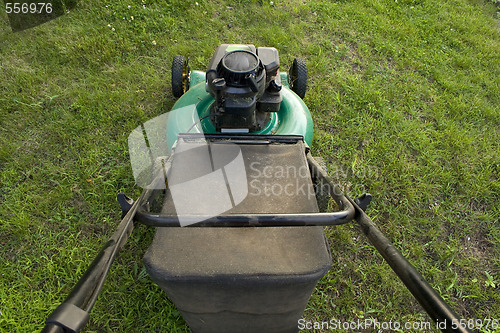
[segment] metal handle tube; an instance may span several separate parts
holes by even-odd
[[[46,324],[42,330],[41,333],[65,333],[65,329],[60,326],[56,324],[52,323],[46,323]]]
[[[442,298],[426,281],[422,276],[404,257],[382,233],[368,216],[354,201],[347,197],[351,204],[355,207],[356,213],[355,219],[361,227],[362,231],[367,237],[371,243],[383,257],[432,319],[436,324],[440,323],[441,326],[436,326],[444,332],[464,333],[472,331],[460,326],[460,319]]]
[[[354,218],[355,212],[354,208],[341,191],[332,181],[324,171],[318,170],[318,166],[310,163],[315,162],[308,152],[307,157],[313,179],[320,173],[327,186],[329,194],[337,203],[341,211],[326,213],[306,213],[284,214],[233,214],[214,216],[192,215],[194,216],[182,216],[183,225],[191,227],[262,227],[295,226],[330,226],[344,224],[350,222]],[[148,204],[148,197],[145,197],[142,203],[139,207],[135,216],[135,220],[145,225],[157,227],[181,227],[179,217],[175,215],[163,215],[150,213],[147,208]],[[166,172],[168,172],[169,164]]]
[[[382,233],[364,211],[350,198],[342,193],[342,192],[336,185],[333,192],[337,195],[337,200],[347,199],[354,208],[356,213],[354,218],[361,227],[362,231],[368,238],[372,244],[388,263],[401,280],[436,324],[440,323],[439,328],[444,332],[465,333],[470,331],[460,325],[460,319],[442,298],[426,281],[422,276],[404,257]],[[308,152],[307,157],[313,176],[329,184],[333,183],[331,179],[312,156]]]
[[[350,206],[349,209],[343,211],[331,213],[318,213],[278,214],[234,214],[214,216],[204,216],[200,215],[186,216],[182,216],[183,225],[187,227],[266,227],[289,226],[327,226],[344,224],[352,221],[354,214],[354,209]],[[149,226],[160,227],[181,227],[179,217],[174,215],[167,215],[151,214],[141,207],[137,212],[135,217],[136,221]]]
[[[344,224],[350,222],[354,218],[355,212],[354,208],[344,195],[338,195],[342,193],[338,187],[327,177],[329,194],[337,203],[341,211],[326,213],[306,213],[284,214],[233,214],[214,216],[192,215],[194,216],[182,216],[183,225],[191,227],[265,227],[290,226],[330,226]],[[182,226],[177,215],[167,215],[153,214],[147,211],[147,202],[148,198],[145,198],[135,214],[135,220],[146,225],[157,227],[177,227]]]
[[[145,198],[150,195],[150,191],[146,189],[132,206],[120,223],[117,229],[102,249],[84,274],[62,304],[57,307],[48,318],[42,333],[52,333],[79,332],[89,319],[88,314],[94,305],[108,275],[111,265],[119,251],[123,246],[131,233],[133,229],[133,218],[139,206]]]

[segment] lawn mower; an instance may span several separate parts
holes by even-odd
[[[307,66],[302,59],[294,59],[288,73],[280,71],[279,51],[272,47],[256,47],[252,45],[223,44],[217,48],[205,72],[190,70],[188,59],[176,55],[172,65],[172,89],[174,96],[179,98],[171,111],[139,126],[129,137],[129,149],[135,180],[144,190],[136,201],[121,193],[117,196],[123,213],[122,222],[67,298],[47,319],[43,332],[79,332],[86,324],[113,261],[132,231],[134,222],[156,227],[155,236],[144,257],[144,265],[151,279],[165,291],[194,333],[253,332],[287,333],[299,331],[298,323],[318,281],[329,271],[332,259],[323,227],[357,222],[363,232],[426,311],[434,323],[442,323],[438,328],[446,332],[468,332],[466,328],[455,324],[461,321],[445,302],[379,230],[365,212],[372,197],[367,193],[354,200],[345,195],[329,176],[322,162],[311,155],[313,126],[311,115],[303,100],[307,85]]]

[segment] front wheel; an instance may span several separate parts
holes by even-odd
[[[175,56],[172,63],[172,90],[174,97],[181,97],[189,88],[189,81],[190,69],[188,64],[188,60],[183,56]]]
[[[303,99],[305,95],[307,87],[307,66],[305,60],[297,58],[295,58],[291,66],[289,73],[289,85],[292,91],[294,91],[299,97]]]

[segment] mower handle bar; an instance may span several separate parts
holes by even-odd
[[[355,210],[353,206],[337,185],[336,186],[325,171],[321,169],[309,152],[307,152],[307,160],[311,170],[312,177],[323,184],[327,184],[328,192],[335,201],[341,210],[335,212],[323,213],[303,213],[285,214],[281,213],[265,214],[257,214],[253,213],[241,214],[232,214],[213,216],[194,215],[192,216],[182,216],[183,224],[189,227],[258,227],[313,226],[329,226],[345,224],[351,221],[355,215]],[[139,205],[138,209],[135,215],[135,221],[149,226],[160,227],[178,227],[182,226],[177,215],[154,214],[148,211],[150,198],[145,197]],[[159,180],[155,180],[152,184],[156,184]]]
[[[377,227],[374,223],[357,202],[342,193],[341,195],[352,204],[355,210],[355,219],[363,232],[370,242],[388,263],[392,269],[435,323],[440,323],[445,322],[445,324],[440,326],[442,332],[459,333],[469,333],[471,331],[461,325],[455,325],[460,322],[460,319],[438,293],[432,288],[418,271],[406,259],[401,253]],[[308,152],[307,157],[308,162],[313,173],[318,174],[318,180],[323,181],[332,182],[326,171],[322,169],[316,160]]]
[[[230,215],[213,218],[191,226],[211,227],[216,226],[272,226],[334,225],[346,223],[354,218],[360,226],[362,231],[421,305],[435,323],[444,323],[441,327],[442,332],[465,333],[472,332],[460,325],[452,325],[460,322],[460,319],[442,298],[425,280],[422,276],[403,256],[382,233],[359,205],[349,197],[343,194],[316,160],[307,151],[307,159],[313,178],[318,182],[325,182],[330,185],[330,194],[343,211],[332,213],[300,214],[278,214],[274,216],[263,214]],[[179,226],[178,220],[168,216],[159,216],[147,213],[144,208],[154,191],[146,189],[134,204],[129,207],[117,230],[87,270],[65,301],[50,316],[42,333],[56,333],[79,332],[89,319],[89,313],[93,306],[108,274],[112,262],[132,231],[134,218],[138,221],[149,225],[172,226]],[[65,326],[64,321],[68,322],[71,327]],[[235,223],[229,222],[237,217]]]

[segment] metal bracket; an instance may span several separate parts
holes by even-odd
[[[125,195],[125,194],[121,192],[117,194],[117,200],[120,206],[122,211],[122,215],[121,217],[123,218],[131,208],[134,202],[134,200]]]
[[[370,193],[366,193],[354,200],[357,205],[365,212],[372,199],[372,195]]]

